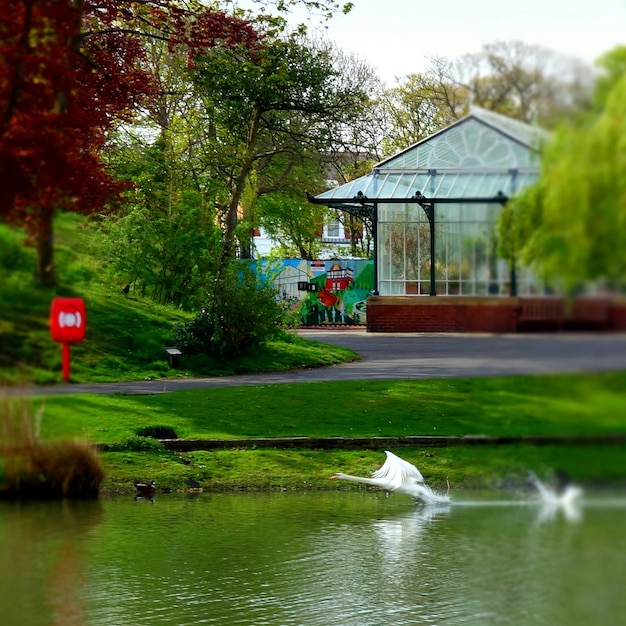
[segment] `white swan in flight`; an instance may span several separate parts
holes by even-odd
[[[335,473],[331,478],[351,481],[381,488],[386,491],[408,495],[425,504],[433,504],[446,503],[450,501],[448,494],[438,494],[425,484],[423,476],[415,466],[389,451],[385,451],[386,457],[385,463],[377,470],[371,473],[371,478],[355,476],[343,473]]]
[[[542,503],[547,505],[556,506],[567,506],[572,505],[575,501],[579,499],[583,492],[582,488],[572,484],[565,485],[563,489],[559,490],[551,487],[539,480],[535,474],[530,472],[530,480],[531,484],[538,492]]]
[[[564,488],[558,489],[547,485],[541,481],[531,472],[530,477],[531,485],[538,491],[541,505],[541,509],[539,521],[543,522],[553,519],[560,510],[568,521],[577,521],[581,518],[581,513],[578,505],[578,501],[583,493],[582,488],[572,484],[566,484]]]

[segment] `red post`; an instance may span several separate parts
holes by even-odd
[[[70,344],[66,342],[62,342],[62,369],[63,377],[64,381],[68,382],[70,378]]]

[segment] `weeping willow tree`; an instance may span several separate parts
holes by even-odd
[[[561,127],[543,153],[541,174],[537,183],[512,199],[503,212],[499,224],[500,252],[513,265],[521,263],[531,266],[545,279],[559,280],[570,290],[587,281],[602,281],[611,288],[623,290],[626,285],[626,75],[615,83],[602,109],[577,125],[569,124]]]

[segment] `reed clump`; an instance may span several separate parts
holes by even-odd
[[[40,439],[39,430],[43,409],[33,414],[31,404],[25,398],[3,398],[0,402],[0,498],[97,498],[104,474],[96,449],[91,444],[78,441],[68,441],[46,442]]]

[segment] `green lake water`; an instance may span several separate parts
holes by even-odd
[[[570,510],[546,508],[527,495],[455,493],[452,504],[436,508],[415,506],[409,498],[372,492],[307,493],[163,495],[151,501],[135,501],[132,497],[73,503],[46,502],[0,503],[0,625],[5,626],[84,626],[191,625],[201,624],[365,626],[420,624],[469,625],[623,626],[626,622],[626,494],[586,494],[578,507]]]

